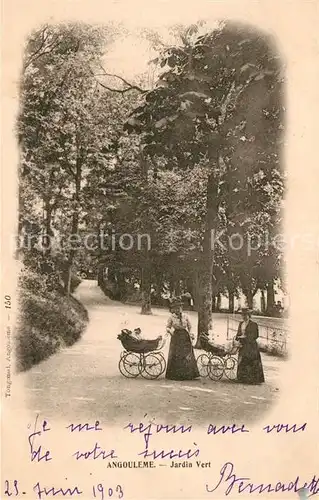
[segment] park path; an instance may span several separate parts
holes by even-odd
[[[166,310],[154,309],[152,316],[141,316],[139,307],[125,305],[108,299],[97,286],[95,281],[84,280],[78,289],[76,295],[88,309],[90,322],[82,338],[70,348],[65,348],[47,360],[34,367],[26,373],[20,375],[23,379],[27,404],[30,409],[46,417],[64,419],[76,418],[83,421],[98,419],[108,425],[123,425],[130,420],[137,421],[146,413],[159,421],[169,423],[183,422],[214,423],[254,422],[268,411],[279,395],[280,370],[284,361],[268,356],[263,355],[266,383],[261,386],[246,386],[225,381],[216,382],[204,379],[197,381],[169,381],[162,378],[153,381],[141,379],[126,379],[118,372],[118,362],[122,347],[116,336],[123,327],[140,326],[147,337],[154,337],[163,332],[168,315]],[[219,331],[226,330],[226,323],[224,319],[218,326]],[[196,314],[190,313],[195,328]],[[164,355],[167,356],[168,344],[164,349]],[[214,325],[217,320],[214,316]]]

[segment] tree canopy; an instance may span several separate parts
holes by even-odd
[[[153,88],[148,90],[141,80],[132,82],[120,75],[115,75],[103,65],[103,56],[116,35],[113,29],[74,24],[42,27],[30,36],[26,47],[21,84],[21,110],[18,122],[18,135],[21,149],[19,233],[36,226],[36,233],[70,241],[55,252],[43,245],[42,254],[53,262],[54,272],[63,275],[65,293],[69,293],[71,272],[89,262],[102,271],[106,266],[119,298],[125,298],[137,284],[142,292],[143,312],[150,313],[152,292],[159,297],[167,288],[171,294],[191,292],[199,313],[199,331],[211,330],[211,313],[216,295],[223,293],[229,296],[231,310],[235,294],[242,290],[250,307],[257,289],[268,291],[269,305],[273,304],[273,282],[281,276],[282,260],[280,249],[264,241],[266,233],[271,243],[281,226],[285,178],[281,160],[284,128],[284,78],[282,62],[269,36],[250,27],[222,22],[217,29],[200,34],[196,25],[179,31],[179,42],[166,47],[148,34],[158,47],[158,56],[154,62],[160,75]],[[128,250],[119,246],[93,249],[71,245],[69,236],[100,235],[102,230],[118,238],[122,235],[150,235],[151,246],[133,247]],[[245,242],[240,248],[232,247],[236,238]],[[23,253],[25,257],[36,251],[33,247]],[[214,241],[212,234],[221,234],[220,241]]]

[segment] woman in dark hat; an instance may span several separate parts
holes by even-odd
[[[197,378],[200,376],[193,350],[192,341],[193,337],[191,333],[191,324],[189,318],[182,311],[182,301],[178,298],[174,298],[170,303],[170,308],[171,314],[168,320],[166,330],[171,335],[171,339],[168,358],[166,374],[166,378],[172,380],[192,380]]]
[[[241,312],[243,320],[239,325],[236,340],[239,341],[240,345],[238,357],[237,381],[248,384],[259,384],[265,382],[262,363],[257,340],[259,333],[257,324],[251,320],[251,311],[245,307]]]

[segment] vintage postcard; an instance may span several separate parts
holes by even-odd
[[[319,228],[317,143],[318,139],[318,1],[265,1],[98,0],[4,1],[2,24],[2,128],[1,323],[2,427],[1,499],[37,500],[70,498],[82,500],[114,500],[258,498],[305,499],[319,495],[318,371],[319,333]]]

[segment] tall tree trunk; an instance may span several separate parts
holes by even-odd
[[[274,313],[275,305],[275,300],[274,283],[272,279],[267,285],[266,289],[267,291],[267,314],[273,315],[272,314]]]
[[[103,286],[104,278],[104,266],[99,266],[98,271],[97,282],[98,280],[98,286]]]
[[[217,229],[216,225],[217,221],[217,192],[218,186],[214,175],[212,172],[208,178],[207,184],[206,215],[205,230],[203,244],[203,251],[201,261],[199,281],[199,293],[198,316],[198,336],[195,348],[201,348],[200,334],[204,333],[208,334],[212,327],[212,280],[214,256],[214,246],[212,240],[212,231]]]
[[[217,311],[220,311],[221,307],[221,295],[219,292],[217,295],[217,302],[216,307]]]
[[[118,293],[119,299],[121,302],[125,298],[126,292],[126,283],[124,274],[120,272],[118,275],[117,283],[118,287]]]
[[[74,204],[74,208],[72,218],[71,235],[78,235],[79,215],[79,206],[81,186],[82,170],[82,163],[78,157],[76,165],[75,180],[75,192],[73,198]],[[67,269],[66,273],[64,286],[66,295],[69,296],[71,292],[71,286],[72,270],[74,262],[74,258],[76,254],[76,249],[75,244],[72,237],[72,245],[67,263]]]
[[[145,260],[142,266],[141,275],[141,287],[142,295],[141,314],[145,315],[152,314],[151,305],[151,269],[150,262],[146,263]],[[147,257],[148,262],[150,257]]]
[[[76,253],[76,249],[72,247],[70,251],[69,256],[67,263],[67,268],[65,284],[65,292],[67,296],[69,296],[71,292],[71,284],[72,272],[74,261],[74,260]],[[78,213],[74,213],[72,219],[72,235],[77,234],[79,215]],[[74,245],[74,243],[71,244]]]
[[[180,280],[178,276],[173,275],[172,279],[170,283],[170,287],[171,289],[172,295],[177,297],[180,296],[181,291]]]
[[[44,223],[45,231],[45,235],[46,241],[44,241],[44,251],[45,255],[49,256],[52,252],[52,239],[54,235],[52,229],[51,225],[52,223],[52,216],[53,210],[50,203],[50,200],[46,200],[45,203],[45,210],[46,214]]]
[[[266,305],[265,292],[263,288],[261,291],[261,312],[264,314],[266,310]]]
[[[233,289],[229,288],[228,287],[228,292],[229,308],[229,312],[232,313],[234,312],[234,308],[235,296]]]
[[[142,297],[141,314],[145,315],[152,314],[151,305],[151,262],[149,252],[149,248],[146,248],[143,254],[143,258],[141,270],[141,285]],[[146,188],[148,184],[148,164],[143,154],[143,150],[140,146],[140,163],[142,178]],[[148,219],[145,217],[145,228],[149,229]],[[148,235],[150,232],[148,229]]]
[[[197,312],[198,310],[199,302],[199,273],[197,268],[194,274],[194,283],[193,290],[194,308]]]
[[[253,309],[253,300],[254,294],[251,288],[247,288],[244,290],[244,294],[246,298],[247,306],[249,309]]]
[[[148,315],[152,314],[151,305],[151,268],[148,255],[147,255],[142,266],[141,273],[141,287],[142,297],[141,314]]]
[[[216,312],[216,296],[213,292],[212,295],[212,312]]]

